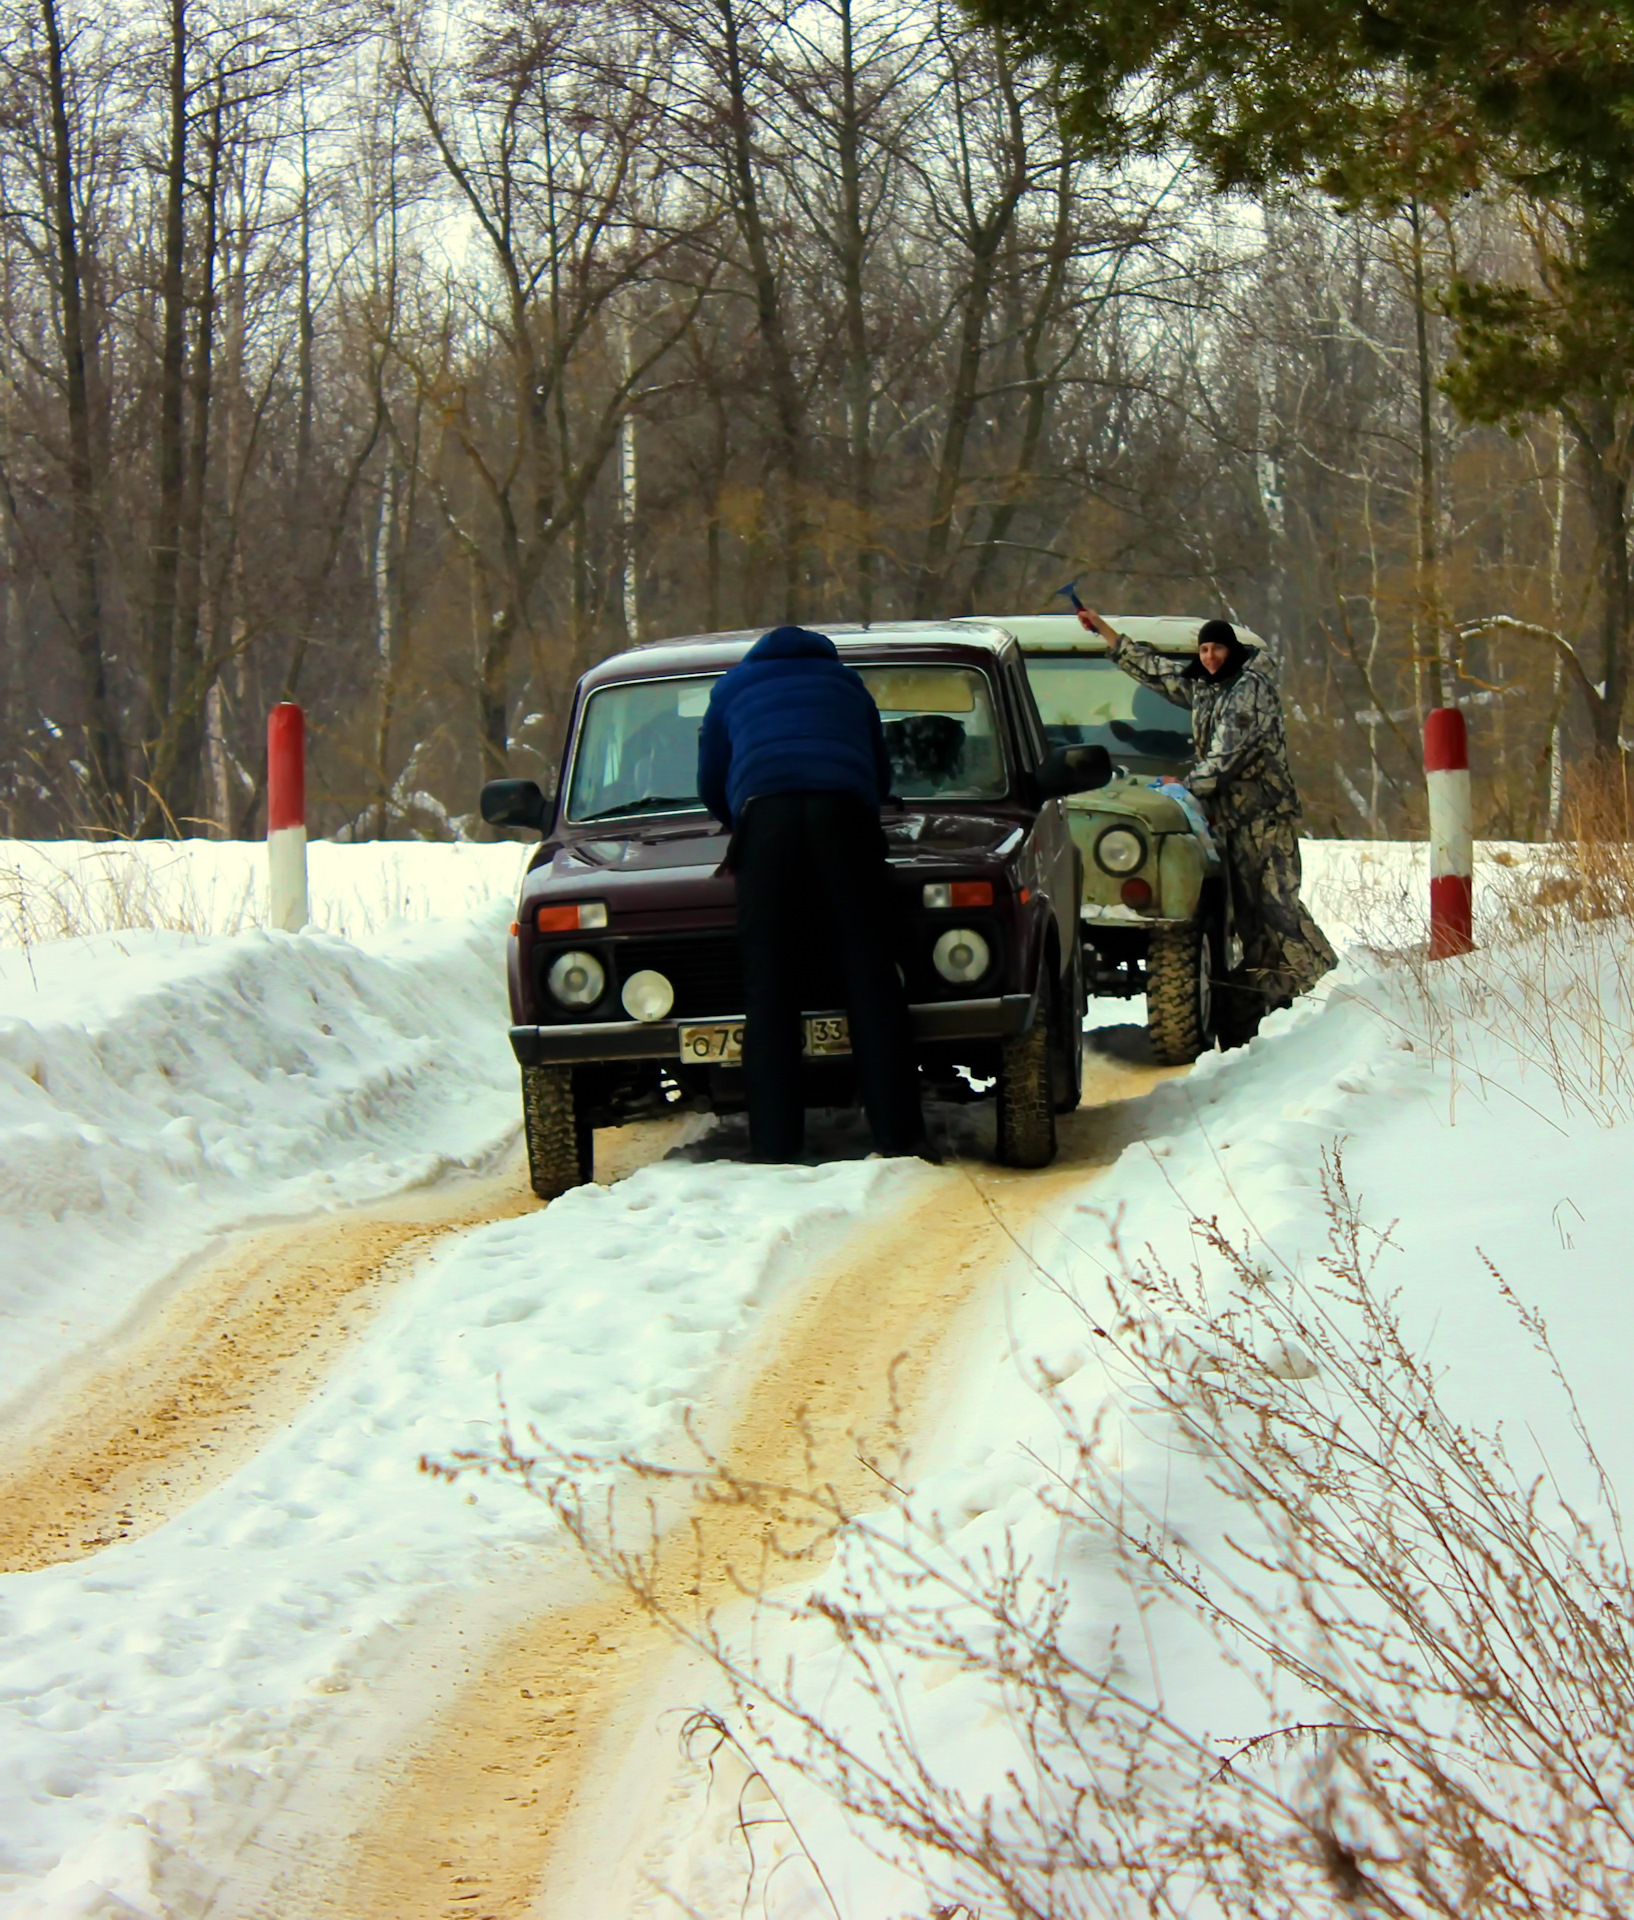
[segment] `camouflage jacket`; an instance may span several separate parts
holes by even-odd
[[[1191,708],[1195,762],[1184,783],[1194,793],[1209,800],[1216,820],[1225,828],[1249,818],[1297,817],[1301,806],[1288,759],[1282,710],[1268,661],[1262,653],[1253,653],[1236,674],[1222,684],[1197,671],[1195,657],[1168,654],[1125,637],[1112,657],[1121,669],[1173,703]]]

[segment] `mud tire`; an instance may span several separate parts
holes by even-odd
[[[1217,1024],[1216,992],[1217,966],[1215,937],[1207,922],[1192,927],[1155,929],[1151,932],[1147,963],[1147,1026],[1152,1053],[1158,1064],[1168,1066],[1189,1065],[1214,1044]]]
[[[1084,1020],[1087,1006],[1084,985],[1084,965],[1081,944],[1076,950],[1062,989],[1062,1013],[1056,1024],[1056,1045],[1053,1051],[1052,1089],[1054,1110],[1058,1114],[1073,1113],[1081,1104],[1083,1081]]]
[[[1049,1166],[1057,1152],[1053,1062],[1060,1048],[1056,1031],[1059,994],[1049,993],[1028,1034],[1003,1043],[997,1088],[997,1159],[1002,1166],[1033,1169]]]
[[[1219,982],[1215,997],[1216,1023],[1221,1050],[1230,1050],[1247,1045],[1256,1035],[1267,1010],[1264,994],[1240,979],[1229,976]]]
[[[523,1118],[532,1190],[538,1198],[546,1202],[593,1178],[593,1130],[578,1115],[572,1072],[570,1067],[536,1066],[522,1068]]]

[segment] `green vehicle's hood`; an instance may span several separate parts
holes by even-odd
[[[1191,832],[1190,822],[1179,804],[1148,785],[1143,776],[1130,777],[1119,774],[1105,787],[1069,797],[1064,803],[1069,814],[1120,815],[1137,817],[1154,833]]]

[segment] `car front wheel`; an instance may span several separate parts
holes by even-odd
[[[539,1199],[547,1201],[593,1178],[593,1130],[578,1114],[571,1067],[530,1066],[522,1068],[523,1116],[532,1190]]]
[[[1249,984],[1246,975],[1240,971],[1221,980],[1216,993],[1217,1029],[1222,1051],[1247,1045],[1256,1035],[1267,1010],[1264,992]]]
[[[1218,973],[1214,928],[1206,921],[1192,927],[1152,929],[1147,960],[1147,1028],[1154,1058],[1161,1065],[1189,1065],[1214,1044],[1216,1021],[1213,986]]]
[[[1071,1113],[1078,1108],[1082,1101],[1084,1026],[1087,1004],[1085,993],[1082,946],[1077,946],[1062,989],[1066,1008],[1056,1025],[1054,1107],[1057,1114]]]
[[[1059,1057],[1059,994],[1047,993],[1029,1034],[1003,1043],[997,1089],[998,1160],[1003,1166],[1039,1169],[1052,1163],[1057,1151],[1054,1067]]]

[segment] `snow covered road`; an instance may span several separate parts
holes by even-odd
[[[487,1881],[518,1912],[547,1861],[536,1785],[493,1799],[495,1755],[555,1754],[544,1796],[563,1817],[595,1802],[583,1761],[620,1691],[621,1662],[581,1658],[584,1643],[620,1645],[607,1611],[543,1507],[509,1484],[446,1487],[418,1472],[420,1455],[494,1444],[504,1414],[562,1447],[616,1454],[671,1446],[691,1414],[759,1471],[789,1472],[813,1433],[825,1473],[857,1474],[855,1433],[913,1404],[950,1316],[1005,1251],[986,1203],[959,1171],[869,1161],[853,1127],[821,1168],[752,1169],[686,1119],[601,1137],[597,1186],[538,1210],[521,1180],[499,965],[503,902],[458,921],[389,927],[358,940],[125,929],[17,952],[0,962],[0,1200],[6,1211],[0,1556],[0,1908],[9,1920],[176,1920],[202,1914],[409,1914],[400,1864],[409,1848],[428,1914],[456,1893],[441,1866],[520,1810],[515,1860],[498,1849]],[[570,1676],[552,1742],[508,1685],[517,1662]],[[1118,1142],[1106,1128],[1083,1151],[1105,1159]]]
[[[1010,1177],[989,1166],[982,1113],[952,1121],[952,1165],[868,1162],[859,1130],[841,1128],[820,1167],[744,1166],[737,1133],[685,1120],[598,1139],[598,1185],[538,1210],[522,1184],[499,960],[506,902],[442,923],[386,927],[358,938],[108,932],[0,957],[0,1313],[0,1421],[0,1915],[11,1920],[413,1920],[445,1915],[669,1914],[652,1883],[673,1869],[708,1920],[739,1910],[725,1844],[704,1860],[696,1799],[676,1763],[678,1710],[709,1694],[626,1597],[599,1592],[550,1511],[511,1480],[433,1481],[418,1461],[496,1446],[504,1426],[616,1469],[622,1454],[679,1458],[690,1421],[740,1475],[795,1482],[812,1473],[862,1500],[872,1477],[858,1454],[927,1432],[915,1478],[963,1541],[999,1525],[1050,1549],[1029,1492],[1048,1444],[1034,1361],[1096,1393],[1070,1307],[1014,1244],[1067,1272],[1098,1207],[1171,1250],[1190,1246],[1189,1204],[1252,1206],[1258,1229],[1307,1228],[1314,1156],[1336,1132],[1361,1132],[1352,1160],[1423,1228],[1437,1199],[1478,1191],[1470,1145],[1513,1166],[1512,1137],[1550,1083],[1495,1046],[1490,988],[1476,1023],[1451,1003],[1432,1046],[1406,1045],[1407,988],[1379,984],[1366,957],[1251,1048],[1164,1090],[1129,1027],[1093,1036],[1091,1081],[1050,1174]],[[1612,1110],[1543,1126],[1506,1204],[1542,1272],[1539,1207],[1556,1262],[1610,1228],[1568,1167],[1619,1150]],[[749,1517],[681,1503],[662,1511],[654,1574],[671,1609],[724,1602],[756,1577],[762,1541]],[[907,1896],[831,1830],[835,1880],[860,1889],[842,1920],[870,1920]],[[980,1773],[985,1709],[952,1686],[934,1695],[961,1763]],[[1348,850],[1328,862],[1335,901],[1365,888],[1379,852]],[[1464,1316],[1473,1351],[1495,1352],[1469,1289],[1434,1309]]]

